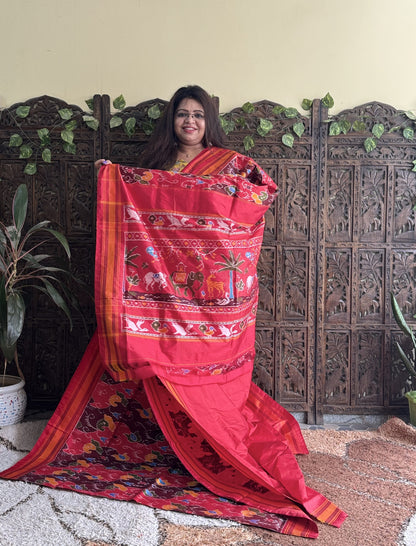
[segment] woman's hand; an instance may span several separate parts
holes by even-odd
[[[94,164],[95,168],[98,170],[104,165],[110,164],[113,163],[109,160],[103,159],[98,159]]]

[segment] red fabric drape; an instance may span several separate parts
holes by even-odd
[[[307,452],[298,424],[293,417],[251,382],[258,289],[256,269],[264,227],[263,217],[274,196],[276,185],[252,160],[230,151],[213,148],[203,151],[181,174],[111,165],[100,170],[97,217],[96,288],[97,333],[58,408],[32,453],[0,477],[19,479],[101,495],[132,500],[159,507],[224,517],[294,535],[317,537],[317,526],[311,517],[338,527],[347,516],[326,498],[306,486],[294,454]],[[174,453],[203,489],[193,490],[193,502],[183,498],[182,482],[163,464]],[[143,461],[153,460],[158,453],[158,479],[165,486],[156,493],[141,483],[153,469],[143,469]],[[151,438],[141,442],[135,429],[154,431]],[[134,461],[127,484],[122,460]],[[73,469],[70,480],[62,480],[62,467]],[[110,472],[106,455],[120,464]],[[92,468],[101,478],[95,483],[90,479]],[[161,437],[157,430],[161,430],[170,447],[161,444]],[[114,493],[114,479],[121,484]],[[167,494],[166,482],[173,486]]]

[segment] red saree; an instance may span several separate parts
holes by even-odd
[[[271,179],[251,160],[231,151],[213,148],[205,150],[180,173],[108,165],[100,170],[97,212],[96,293],[97,331],[58,407],[31,453],[10,469],[0,473],[1,478],[15,479],[122,500],[132,500],[153,507],[230,519],[287,534],[316,538],[317,526],[313,518],[339,527],[347,515],[324,497],[306,486],[294,453],[308,453],[296,420],[251,382],[254,353],[255,320],[258,292],[256,269],[264,228],[263,216],[273,198],[276,187]]]

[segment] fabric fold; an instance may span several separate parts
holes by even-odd
[[[143,503],[153,507],[213,517],[222,517],[292,535],[316,538],[318,534],[315,519],[338,527],[347,515],[319,493],[306,486],[295,455],[308,453],[299,426],[293,417],[252,382],[256,314],[258,298],[257,263],[262,243],[265,213],[273,201],[277,186],[254,161],[228,149],[208,148],[178,173],[111,165],[101,168],[98,182],[96,266],[95,270],[97,330],[57,409],[31,453],[0,475],[3,479],[18,479],[46,486],[77,491],[81,493]]]

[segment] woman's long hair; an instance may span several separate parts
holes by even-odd
[[[207,92],[197,85],[190,85],[177,90],[166,107],[162,116],[157,124],[149,141],[140,155],[138,163],[139,167],[152,168],[166,170],[172,167],[176,161],[178,144],[178,140],[174,131],[174,117],[177,109],[181,101],[185,99],[193,99],[200,103],[204,109],[205,123],[205,133],[202,143],[204,147],[210,146],[223,147],[223,132],[219,122],[217,110],[213,101]]]

